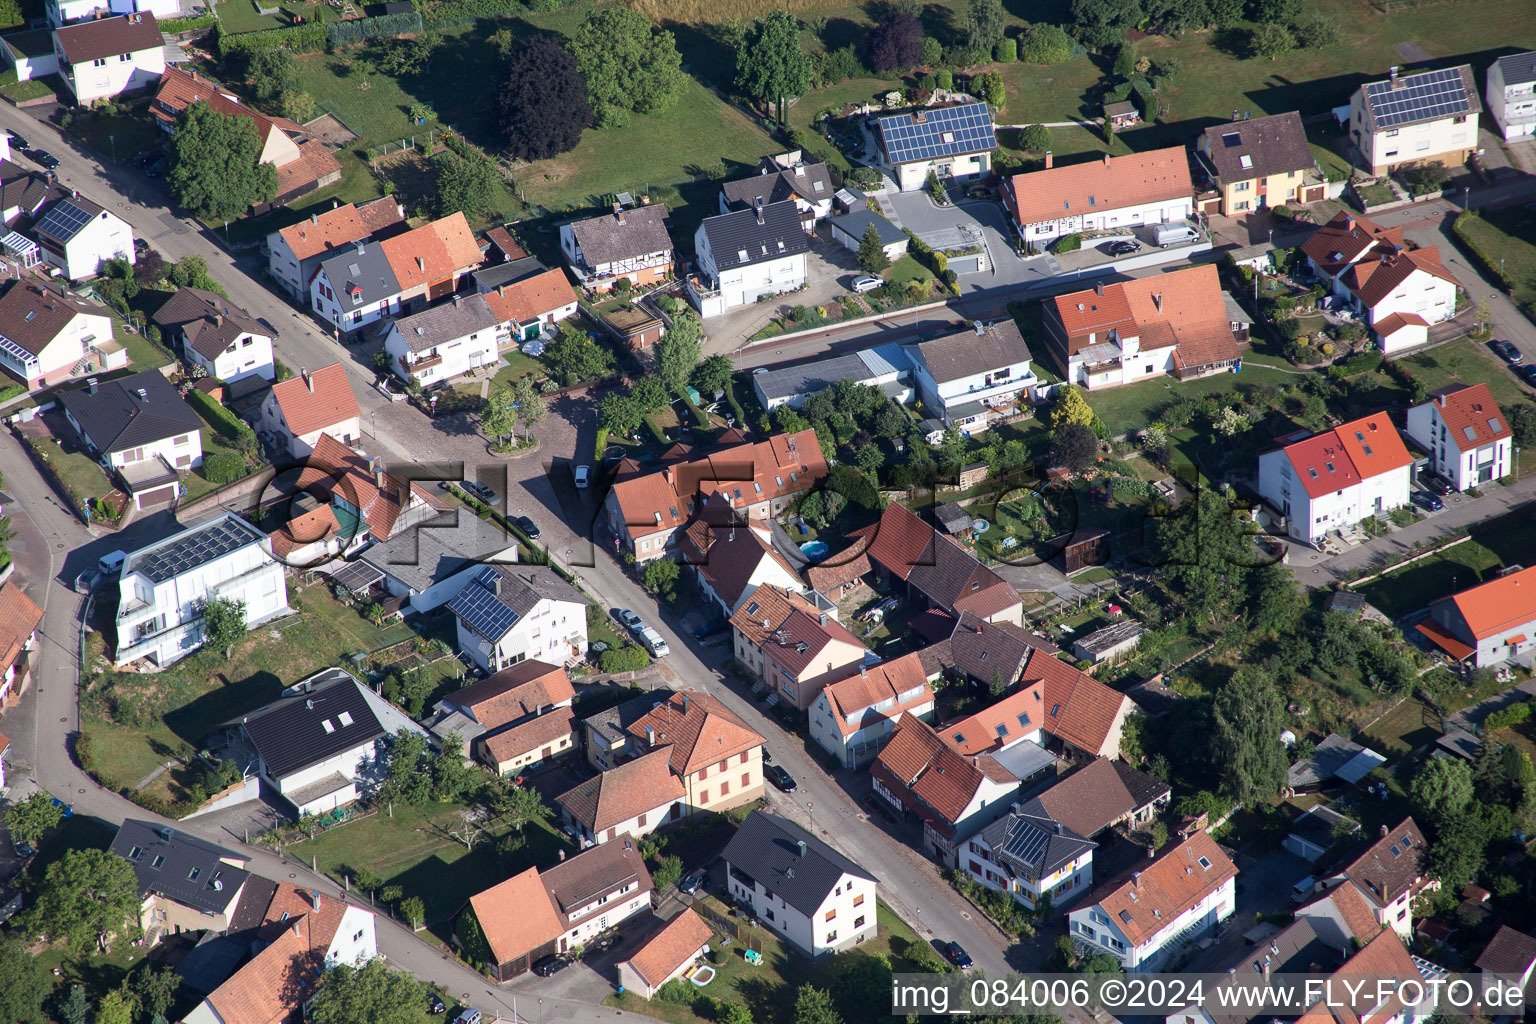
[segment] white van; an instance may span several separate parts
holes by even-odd
[[[668,656],[670,652],[667,642],[654,628],[644,627],[638,634],[639,642],[650,652],[653,657],[660,658]]]
[[[103,579],[117,578],[126,559],[126,553],[119,548],[99,558],[98,569]]]
[[[1199,241],[1201,236],[1198,231],[1187,223],[1180,222],[1158,226],[1155,230],[1154,237],[1156,244],[1163,248],[1173,245],[1180,245],[1191,244]]]
[[[1308,875],[1297,881],[1293,886],[1291,892],[1291,898],[1293,902],[1300,903],[1306,902],[1315,892],[1317,888],[1316,876]]]

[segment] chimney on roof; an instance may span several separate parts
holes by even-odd
[[[1104,291],[1102,281],[1094,284],[1094,292],[1097,297],[1103,297]]]
[[[617,224],[622,227],[625,223],[625,214],[622,206],[617,202],[613,204],[614,215]]]
[[[754,206],[756,211],[757,223],[762,226],[765,222],[764,209],[764,199],[759,196],[754,201]]]
[[[798,856],[803,857],[807,856],[807,844],[802,840],[797,842]]]
[[[311,214],[311,225],[318,225],[318,214]]]
[[[462,296],[459,294],[455,294],[453,298],[453,303],[456,308],[460,305]]]
[[[1379,834],[1381,838],[1386,838],[1389,834],[1389,828],[1384,824],[1380,826]]]
[[[1345,227],[1348,232],[1354,232],[1356,227],[1355,219],[1352,216],[1347,218]]]
[[[1133,888],[1138,888],[1141,875],[1141,871],[1133,871],[1131,878],[1131,883]]]
[[[822,627],[825,627],[827,624],[827,616],[825,612],[822,612],[819,617],[819,622]]]
[[[305,384],[310,394],[314,394],[314,386],[312,377],[306,367],[301,367],[301,377]]]
[[[198,79],[198,71],[194,68],[191,72],[191,76],[194,81]]]
[[[1147,847],[1147,856],[1149,860],[1155,859],[1156,851],[1156,847],[1150,844]]]
[[[650,725],[645,725],[645,732],[647,746],[654,745],[655,739],[655,731],[654,727]]]
[[[1064,828],[1061,822],[1053,822],[1055,834],[1060,835],[1064,834]]]
[[[1103,162],[1105,167],[1110,166],[1111,160],[1110,154],[1106,153],[1103,158]]]
[[[374,472],[374,480],[376,488],[382,491],[385,486],[385,474],[383,468],[376,468]]]
[[[562,847],[558,852],[559,861],[563,862],[566,857],[566,852]]]
[[[214,318],[215,326],[222,326],[224,317],[222,313],[216,313]]]
[[[315,910],[318,911],[322,909],[323,901],[321,893],[317,890],[311,890],[311,896],[312,904]]]
[[[98,378],[94,377],[90,377],[87,381],[87,390],[88,394],[94,395],[97,393],[98,383]]]
[[[1044,155],[1044,169],[1051,169],[1053,166],[1053,151],[1047,150]]]
[[[1389,80],[1396,81],[1398,77],[1399,67],[1397,66],[1391,66],[1389,69]]]
[[[681,696],[681,709],[684,715],[689,713],[691,703],[691,699],[689,693],[683,693]]]

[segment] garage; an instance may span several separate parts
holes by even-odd
[[[168,486],[157,488],[147,491],[134,494],[135,506],[140,510],[168,503],[176,498],[177,486],[173,484]]]
[[[980,272],[982,268],[983,256],[980,252],[975,254],[947,256],[947,268],[958,275],[963,275]]]

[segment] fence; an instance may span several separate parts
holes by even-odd
[[[333,101],[329,99],[322,99],[317,102],[317,107],[335,118],[349,131],[360,138],[364,135],[350,114],[346,113]]]
[[[406,152],[418,148],[418,143],[424,145],[426,154],[430,154],[440,136],[450,134],[446,128],[425,128],[422,134],[409,136],[367,148],[370,164],[376,168],[378,160],[393,154]],[[349,130],[355,130],[348,126]]]

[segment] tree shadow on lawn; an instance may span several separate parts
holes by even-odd
[[[508,30],[518,39],[546,34],[521,18],[477,22],[471,30],[460,35],[448,36],[433,51],[427,66],[420,71],[399,76],[397,83],[409,97],[431,105],[438,115],[440,125],[455,130],[477,145],[492,152],[500,151],[502,143],[496,130],[496,105],[490,98],[500,87],[502,58],[498,49],[487,41],[494,32]],[[403,116],[401,136],[409,134],[409,119]],[[470,82],[479,83],[479,88],[465,88]]]
[[[196,749],[222,724],[244,713],[256,710],[278,698],[284,686],[282,680],[274,673],[262,670],[238,681],[231,681],[221,673],[214,676],[215,688],[184,705],[164,714],[163,719],[167,728]]]
[[[684,68],[707,86],[712,86],[728,93],[732,87],[736,71],[733,46],[725,26],[709,24],[689,24],[667,20],[661,27],[673,33]]]
[[[825,48],[829,53],[851,45],[862,54],[864,42],[868,32],[867,27],[845,17],[833,17],[828,20],[819,33],[819,37]],[[877,8],[884,5],[870,5],[870,15],[877,21],[880,12]]]

